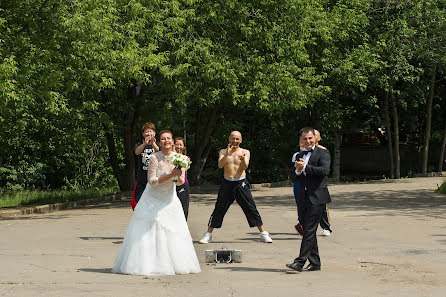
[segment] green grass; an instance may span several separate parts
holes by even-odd
[[[29,191],[23,191],[0,193],[0,208],[21,206],[28,205],[39,205],[69,202],[93,198],[103,197],[104,196],[117,193],[119,191],[115,188],[106,188],[104,189],[85,189],[76,191],[60,190],[47,190],[43,191],[39,190]]]
[[[435,190],[436,193],[445,194],[446,194],[446,182],[442,182],[444,183],[439,187],[437,188],[439,189]]]

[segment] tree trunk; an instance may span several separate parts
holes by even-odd
[[[127,99],[130,107],[125,116],[123,134],[123,141],[125,156],[125,164],[124,173],[127,177],[126,186],[127,190],[132,190],[135,182],[135,157],[134,146],[136,142],[135,140],[136,120],[136,108],[137,87],[136,83],[128,88]]]
[[[398,113],[396,101],[395,96],[393,90],[393,88],[390,88],[390,96],[393,114],[394,126],[394,134],[395,154],[395,178],[398,179],[401,177],[400,174],[400,160],[399,139],[399,130],[398,117]]]
[[[214,130],[216,119],[217,110],[217,106],[215,104],[204,127],[204,133],[200,132],[203,128],[202,124],[203,120],[203,115],[209,112],[200,108],[198,112],[196,125],[195,138],[194,149],[193,151],[191,169],[190,167],[188,178],[192,185],[198,185],[200,181],[200,176],[205,164],[210,148],[209,148],[212,131]],[[208,148],[206,153],[206,148]]]
[[[337,181],[341,180],[340,179],[340,162],[341,150],[342,134],[338,129],[335,133],[334,144],[333,167],[333,178]]]
[[[384,105],[385,109],[385,125],[388,149],[389,157],[390,172],[389,177],[392,179],[396,178],[395,177],[394,163],[393,150],[392,139],[391,124],[390,120],[389,101],[389,91],[387,91],[385,97]]]
[[[109,160],[121,191],[132,191],[135,180],[135,156],[134,152],[136,124],[138,112],[137,111],[137,99],[139,95],[139,90],[138,85],[135,81],[133,85],[128,87],[127,96],[127,102],[128,110],[119,117],[122,120],[116,125],[121,125],[119,129],[120,133],[116,133],[122,137],[124,149],[124,161],[125,165],[122,169],[119,164],[118,155],[116,151],[115,141],[113,132],[109,132],[109,128],[105,128],[107,141]],[[104,105],[101,109],[112,118],[113,116]],[[102,92],[101,95],[103,102],[107,102],[107,96]]]
[[[427,173],[428,162],[429,146],[430,139],[431,133],[432,109],[433,100],[434,94],[435,81],[436,71],[436,65],[434,65],[430,82],[429,94],[427,102],[426,125],[424,144],[423,158],[422,165],[422,173]]]
[[[446,126],[445,124],[443,139],[442,146],[440,150],[440,156],[438,166],[438,170],[439,172],[443,171],[444,156],[445,152],[446,142]]]
[[[109,132],[105,132],[107,143],[110,163],[115,176],[118,182],[119,187],[121,191],[125,191],[127,188],[127,178],[122,172],[119,167],[119,162],[117,156],[114,138],[113,134]],[[105,128],[103,130],[107,131]]]
[[[200,160],[200,168],[198,177],[200,177],[201,173],[204,168],[205,164],[206,166],[207,159],[211,150],[212,146],[212,143],[210,142],[209,141],[205,148],[203,152],[202,156]],[[214,129],[211,137],[210,138],[210,139],[214,138],[217,131],[217,129]]]

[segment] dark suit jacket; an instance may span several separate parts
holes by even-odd
[[[310,200],[313,205],[319,205],[326,204],[331,202],[331,198],[328,191],[325,178],[328,174],[331,160],[330,155],[328,150],[320,148],[316,146],[311,154],[310,158],[304,172],[300,175],[295,174],[295,167],[291,168],[290,177],[292,182],[300,181],[299,194],[299,204],[304,202],[303,198],[306,192]],[[296,159],[302,158],[303,154],[301,151]]]

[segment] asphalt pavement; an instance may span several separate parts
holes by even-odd
[[[381,296],[446,296],[446,195],[437,194],[432,191],[445,180],[441,177],[386,180],[349,184],[337,184],[329,187],[333,200],[329,207],[333,233],[330,237],[317,236],[322,264],[322,271],[295,273],[284,266],[298,255],[301,239],[294,229],[297,214],[291,186],[272,187],[255,186],[252,192],[266,228],[270,233],[274,243],[261,243],[257,228],[250,228],[238,204],[231,205],[222,227],[214,231],[214,242],[205,246],[197,243],[205,229],[217,196],[216,188],[196,190],[192,195],[188,222],[202,270],[199,274],[164,276],[132,276],[111,273],[111,267],[120,247],[128,223],[132,215],[130,201],[125,195],[111,199],[97,200],[60,210],[55,208],[49,212],[7,215],[5,210],[0,210],[0,296],[233,296]],[[204,257],[206,249],[217,249],[222,247],[243,250],[243,263],[207,264]]]

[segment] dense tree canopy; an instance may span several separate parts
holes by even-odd
[[[445,108],[446,40],[446,1],[348,0],[225,1],[77,0],[0,0],[0,187],[7,190],[30,188],[78,188],[117,186],[122,190],[131,189],[135,178],[134,144],[140,140],[140,126],[147,121],[155,122],[157,130],[170,129],[177,135],[185,136],[193,163],[189,175],[192,183],[215,182],[221,175],[215,163],[218,149],[226,146],[229,132],[235,128],[243,132],[243,146],[253,151],[249,172],[253,182],[285,180],[290,156],[298,147],[297,131],[302,126],[313,125],[324,134],[324,143],[334,154],[334,177],[340,176],[342,135],[360,133],[364,135],[378,135],[389,157],[388,176],[397,177],[413,172],[423,172],[442,169],[446,132]],[[420,158],[409,168],[399,169],[405,150],[410,145],[420,152]]]

